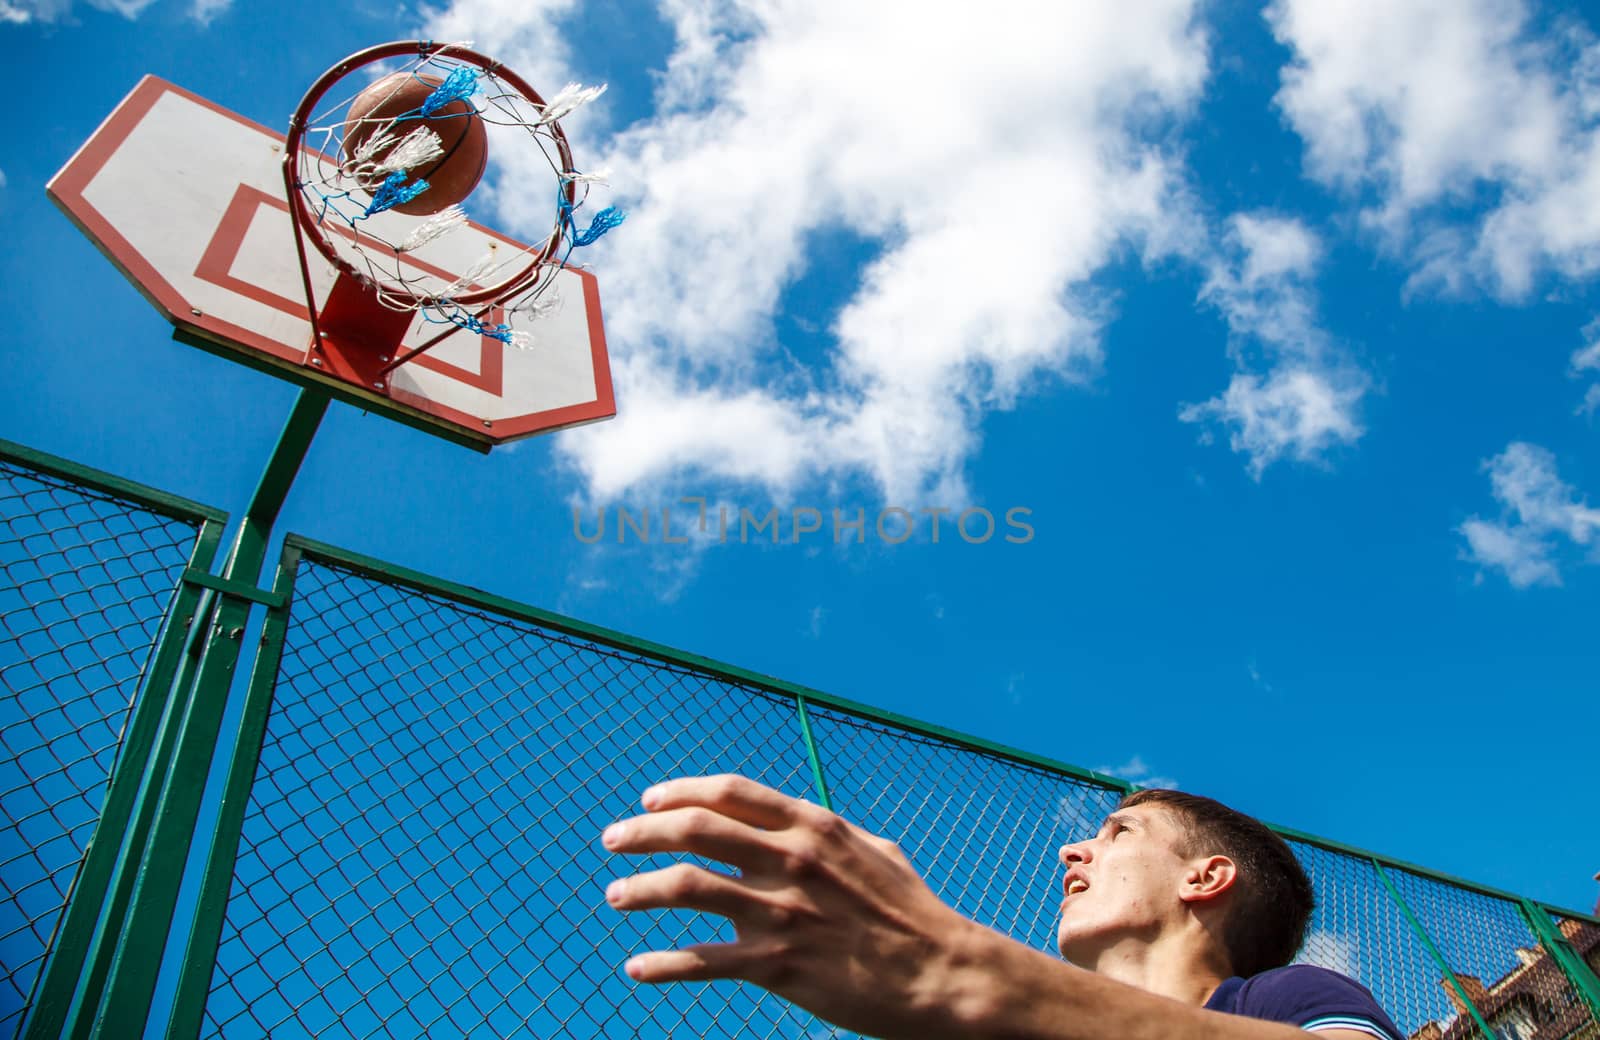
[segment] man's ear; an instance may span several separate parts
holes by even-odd
[[[1193,860],[1186,867],[1180,886],[1179,898],[1186,903],[1204,903],[1216,899],[1231,889],[1238,879],[1238,868],[1231,858],[1220,855],[1214,855],[1206,858]]]

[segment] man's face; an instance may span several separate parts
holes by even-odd
[[[1193,864],[1178,852],[1184,836],[1168,811],[1154,804],[1119,809],[1107,817],[1095,838],[1062,847],[1059,859],[1066,868],[1058,942],[1061,956],[1080,966],[1094,967],[1100,954],[1121,940],[1132,938],[1154,940],[1168,922],[1179,916],[1183,906],[1180,896],[1182,881]]]

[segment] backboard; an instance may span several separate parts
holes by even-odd
[[[49,196],[174,325],[179,338],[306,385],[317,385],[349,402],[482,450],[535,434],[611,417],[616,414],[595,277],[585,270],[560,268],[551,291],[560,304],[539,318],[495,312],[490,318],[530,333],[533,346],[525,351],[465,330],[391,372],[381,388],[312,354],[312,330],[283,181],[283,136],[156,77],[146,76],[48,185]],[[490,229],[471,223],[408,254],[407,262],[448,280],[494,249],[522,251],[527,247]],[[308,265],[313,299],[321,312],[336,282],[336,270],[319,256]],[[440,331],[417,316],[402,342],[402,350],[418,346]]]

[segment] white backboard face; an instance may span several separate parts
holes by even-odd
[[[533,336],[533,349],[521,350],[463,330],[394,372],[384,393],[337,377],[311,364],[312,330],[284,185],[282,136],[155,77],[146,77],[48,185],[49,195],[176,327],[200,339],[299,382],[321,385],[360,405],[482,448],[554,429],[611,417],[615,411],[595,277],[585,270],[559,269],[551,291],[560,298],[555,312],[534,320],[515,315],[508,322]],[[478,224],[468,224],[410,254],[417,266],[448,278],[468,268],[491,248],[521,250],[523,246]],[[319,311],[336,281],[332,264],[307,247],[312,294]],[[442,329],[417,318],[401,348],[417,347]]]

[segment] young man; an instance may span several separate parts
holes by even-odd
[[[1290,1040],[1310,1029],[1322,1040],[1404,1040],[1367,991],[1339,974],[1312,967],[1285,967],[1303,938],[1312,902],[1311,886],[1288,848],[1262,824],[1211,801],[1176,792],[1152,791],[1130,795],[1091,840],[1065,846],[1059,961],[968,920],[938,900],[896,846],[822,809],[738,776],[670,780],[644,792],[645,814],[609,826],[601,838],[606,849],[623,854],[690,853],[737,867],[733,876],[684,863],[614,881],[605,892],[609,905],[624,911],[681,908],[723,915],[735,926],[735,942],[640,954],[625,965],[630,978],[647,983],[733,978],[751,981],[846,1029],[886,1038],[996,1037],[1071,1040]]]

